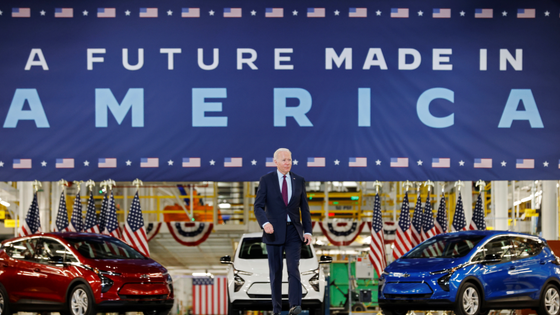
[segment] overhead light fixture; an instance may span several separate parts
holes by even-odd
[[[10,205],[11,204],[1,199],[0,200],[0,204],[6,207],[9,207]]]
[[[208,277],[213,278],[213,274],[211,273],[204,273],[198,272],[194,272],[193,271],[192,276],[197,277]]]

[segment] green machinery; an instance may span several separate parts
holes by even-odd
[[[378,306],[378,277],[369,261],[368,257],[352,257],[347,261],[334,261],[330,266],[330,307],[331,313],[338,312],[344,313],[357,312],[365,312],[373,309]]]

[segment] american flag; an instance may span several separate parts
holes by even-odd
[[[84,228],[84,231],[90,233],[95,233],[99,234],[100,233],[99,224],[97,219],[96,214],[95,202],[93,196],[93,192],[90,192],[88,203]]]
[[[111,194],[109,200],[105,218],[106,219],[105,226],[104,231],[103,229],[103,234],[108,235],[121,239],[121,235],[118,222],[113,193],[111,190]]]
[[[436,228],[434,224],[432,209],[430,201],[430,197],[428,193],[428,195],[424,209],[423,224],[423,229],[422,233],[423,241],[425,241],[437,234]],[[437,257],[438,253],[441,253],[441,249],[436,245],[437,243],[430,246],[424,250],[425,257]]]
[[[148,244],[147,235],[144,226],[144,222],[139,200],[138,192],[136,192],[135,196],[132,203],[126,222],[123,233],[123,237],[125,242],[126,242],[144,255],[149,257],[150,255]]]
[[[99,230],[101,234],[104,230],[106,225],[106,220],[108,208],[108,200],[107,193],[105,193],[103,198],[101,207],[100,211],[99,224]]]
[[[486,230],[485,217],[484,209],[483,207],[481,194],[480,192],[475,206],[475,208],[473,214],[473,215],[469,228],[471,230]]]
[[[424,210],[423,222],[422,239],[424,241],[436,235],[437,234],[437,230],[435,226],[434,221],[431,203],[429,193],[428,195]]]
[[[34,198],[30,207],[27,213],[26,218],[23,222],[18,236],[25,236],[34,234],[41,231],[41,227],[40,220],[39,211],[37,199],[37,193],[35,193]]]
[[[423,213],[421,203],[421,197],[420,192],[418,195],[416,204],[413,216],[411,229],[411,235],[412,247],[416,246],[422,242],[422,235],[423,217]]]
[[[375,199],[372,222],[371,231],[371,240],[369,252],[369,258],[378,276],[381,275],[386,266],[385,246],[384,241],[384,233],[383,229],[382,216],[380,206],[380,199],[378,194],[376,194]]]
[[[65,232],[69,231],[69,225],[68,216],[65,198],[64,192],[62,192],[60,198],[58,211],[56,221],[55,227],[57,232]]]
[[[412,249],[410,225],[410,217],[408,199],[408,193],[406,193],[402,203],[399,221],[397,226],[396,239],[394,244],[393,255],[394,258],[397,259],[411,249]]]
[[[455,232],[456,231],[462,231],[466,230],[466,222],[462,199],[460,192],[458,198],[452,225]]]
[[[435,225],[436,229],[436,235],[439,234],[447,233],[447,224],[448,224],[446,212],[446,207],[445,196],[442,194],[439,207],[437,212]]]
[[[80,195],[79,190],[74,201],[73,207],[73,211],[69,229],[71,231],[78,232],[82,232],[84,229],[84,227],[82,215],[82,207]]]
[[[219,277],[210,278],[194,277],[193,280],[193,286],[192,290],[193,294],[193,315],[223,315],[227,314],[227,279],[224,275]]]

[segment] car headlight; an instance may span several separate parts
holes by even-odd
[[[171,276],[168,272],[166,272],[161,275],[164,277],[164,278],[170,292],[170,296],[174,295],[173,294],[173,280]]]
[[[316,269],[307,271],[300,273],[303,275],[308,275],[313,274],[313,275],[309,280],[309,282],[313,289],[318,292],[319,290],[319,270],[318,268]]]
[[[444,276],[443,276],[437,280],[438,285],[445,291],[449,291],[449,282],[451,278],[455,271],[461,267],[462,266],[458,266],[456,267],[442,270],[431,272],[430,273],[431,275],[444,274]]]
[[[110,278],[106,277],[107,275],[114,276],[119,276],[122,274],[111,271],[104,271],[97,268],[93,268],[92,270],[98,275],[101,281],[101,285],[102,289],[101,288],[102,293],[106,293],[112,286],[114,283]]]
[[[243,270],[238,270],[234,268],[233,270],[234,276],[234,292],[238,292],[241,288],[244,285],[245,281],[240,275],[252,276],[251,275],[253,274],[251,272],[241,271]]]

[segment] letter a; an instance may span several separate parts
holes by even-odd
[[[36,89],[16,89],[13,99],[11,104],[3,127],[6,128],[16,128],[19,120],[34,120],[37,128],[50,128],[50,126]],[[26,100],[28,101],[30,110],[23,110]]]

